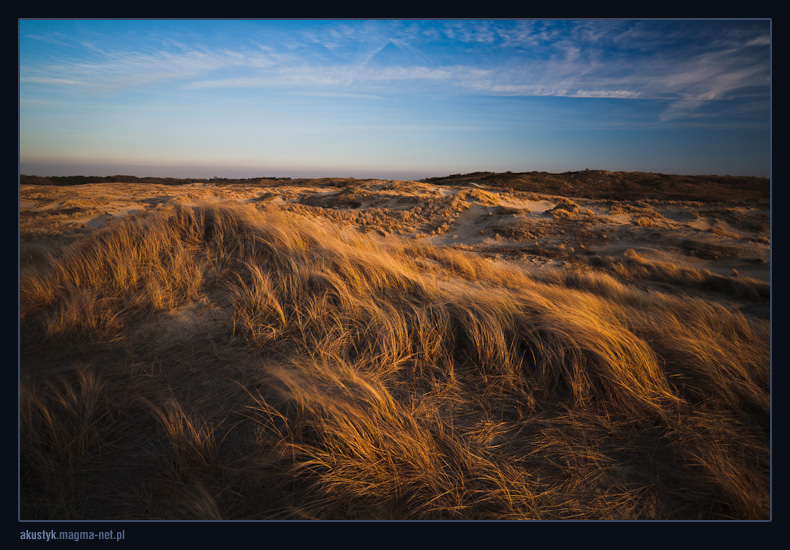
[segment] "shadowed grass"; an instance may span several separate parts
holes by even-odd
[[[746,277],[727,277],[715,274],[705,269],[691,268],[685,267],[669,262],[649,260],[632,249],[627,249],[622,258],[605,257],[595,257],[590,261],[594,266],[605,267],[611,272],[627,280],[644,279],[669,283],[680,286],[693,287],[735,297],[756,301],[764,301],[770,298],[770,283]]]

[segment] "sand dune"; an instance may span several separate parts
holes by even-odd
[[[770,514],[770,208],[761,201],[628,200],[547,194],[486,185],[481,181],[425,182],[327,179],[219,184],[98,183],[66,186],[20,186],[20,341],[21,511],[23,519],[486,519],[490,520],[621,519],[767,519]]]

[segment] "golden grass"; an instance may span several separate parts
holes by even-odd
[[[274,206],[177,206],[141,217],[131,217],[76,244],[57,257],[25,268],[21,283],[21,506],[23,519],[764,519],[770,515],[770,420],[769,324],[703,300],[642,291],[624,282],[626,274],[567,272],[538,279],[523,271],[459,251],[391,237],[380,239]],[[437,211],[463,209],[462,197],[444,197],[434,206]]]

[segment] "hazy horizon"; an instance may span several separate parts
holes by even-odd
[[[264,177],[293,178],[333,178],[415,180],[478,172],[502,173],[507,170],[482,169],[434,171],[394,170],[337,170],[325,171],[318,169],[313,170],[252,168],[233,166],[209,166],[205,167],[188,165],[151,165],[105,164],[95,165],[41,164],[29,163],[19,170],[20,175],[48,177],[83,176],[89,177],[132,176],[141,178],[152,177],[188,179],[209,179],[214,178],[241,179]],[[675,172],[640,170],[620,170],[609,167],[588,166],[583,168],[548,170],[533,168],[521,170],[509,170],[513,172],[544,172],[556,174],[586,170],[603,170],[611,172],[642,172],[681,176],[723,176],[746,177],[770,177],[766,175],[713,173],[709,172]]]
[[[123,175],[196,178],[277,176],[415,179],[476,171],[559,172],[594,169],[692,175],[771,176],[770,91],[771,20],[445,20],[19,20],[19,171],[38,176],[83,175]]]

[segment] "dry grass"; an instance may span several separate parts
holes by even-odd
[[[684,267],[675,263],[653,260],[649,260],[632,249],[627,249],[622,258],[612,257],[594,257],[590,261],[593,265],[606,267],[608,271],[626,280],[637,280],[642,279],[667,283],[682,287],[691,287],[702,290],[710,291],[746,300],[765,302],[770,298],[770,284],[762,281],[746,277],[739,277],[736,272],[730,276],[724,276],[712,273],[706,269]]]
[[[382,239],[290,210],[263,205],[175,207],[115,223],[56,256],[26,266],[21,283],[21,516],[26,519],[768,519],[770,512],[769,324],[705,301],[638,290],[627,278],[661,275],[632,253],[627,269],[654,270],[645,274],[568,272],[538,279],[524,271],[460,251],[392,237]],[[464,209],[464,198],[455,194],[425,205],[436,221]]]

